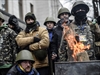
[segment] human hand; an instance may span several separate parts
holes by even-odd
[[[57,54],[56,53],[52,53],[52,60],[54,60],[57,56]]]

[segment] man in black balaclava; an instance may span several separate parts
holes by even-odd
[[[12,29],[18,34],[21,30],[24,30],[19,26],[17,17],[15,15],[11,15],[8,21],[8,26]]]
[[[84,24],[85,23],[87,19],[86,14],[88,13],[89,9],[89,7],[82,1],[77,1],[76,4],[75,2],[71,11],[71,13],[74,17],[75,15],[75,22],[78,24],[82,24],[80,23]]]
[[[86,50],[89,56],[90,60],[91,60],[95,59],[95,55],[93,47],[93,41],[94,43],[93,34],[91,32],[90,27],[87,23],[86,21],[87,21],[86,13],[87,14],[89,10],[88,4],[87,6],[83,1],[78,1],[74,3],[72,8],[71,13],[75,18],[74,17],[75,21],[73,24],[75,26],[72,27],[75,32],[76,36],[78,37],[78,41],[82,42],[84,45],[90,45],[90,49],[88,50]]]

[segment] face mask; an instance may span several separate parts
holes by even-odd
[[[81,23],[82,21],[82,23],[86,21],[87,20],[86,15],[87,14],[83,11],[79,11],[81,12],[77,12],[75,16],[75,20],[77,23]]]
[[[37,28],[37,24],[33,22],[28,24],[27,25],[25,31],[27,33],[28,33],[32,30]]]
[[[27,27],[28,26],[34,25],[34,22],[30,22],[32,23],[27,23]]]

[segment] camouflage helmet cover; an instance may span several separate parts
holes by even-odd
[[[36,21],[36,18],[34,14],[30,12],[28,12],[25,16],[25,22],[26,20],[26,19],[30,17],[31,18]]]
[[[45,20],[44,24],[45,26],[47,22],[53,22],[55,26],[56,24],[56,22],[53,17],[47,17]]]

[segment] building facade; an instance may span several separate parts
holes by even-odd
[[[55,18],[57,22],[57,15],[59,8],[63,7],[62,6],[59,1],[60,0],[0,0],[0,10],[4,15],[4,17],[6,21],[7,22],[10,15],[16,15],[16,16],[19,20],[20,23],[19,23],[22,28],[25,28],[25,21],[24,23],[25,19],[24,21],[25,15],[26,13],[30,12],[34,13],[41,26],[45,26],[43,24],[45,20],[46,17],[51,16]]]

